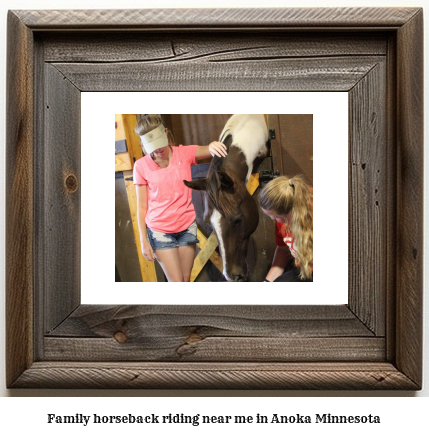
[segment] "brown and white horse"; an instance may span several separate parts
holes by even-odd
[[[205,191],[205,203],[204,220],[210,223],[217,236],[220,252],[223,262],[223,274],[228,281],[245,281],[248,277],[248,270],[246,260],[248,244],[251,234],[257,229],[259,218],[258,210],[254,200],[247,190],[247,183],[254,167],[256,168],[268,154],[267,142],[268,138],[268,129],[263,115],[250,115],[234,114],[227,122],[220,136],[219,140],[227,146],[228,152],[227,156],[223,158],[214,156],[206,179],[193,181],[183,181],[190,189]]]

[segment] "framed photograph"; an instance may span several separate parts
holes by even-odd
[[[161,114],[175,146],[194,144],[206,145],[217,139],[231,116],[222,113],[226,100],[230,100],[230,108],[238,114],[248,111],[252,106],[261,111],[272,112],[263,116],[272,137],[269,143],[271,153],[261,163],[248,182],[256,206],[259,223],[249,239],[248,246],[238,257],[246,260],[248,274],[247,281],[219,284],[225,281],[223,263],[224,256],[216,248],[217,238],[205,215],[205,195],[198,191],[190,192],[195,210],[199,241],[189,283],[167,283],[160,265],[145,260],[142,255],[133,182],[132,164],[125,165],[129,154],[142,156],[140,138],[134,131],[138,116],[127,113],[139,111],[142,104],[142,93],[125,93],[121,92],[93,93],[82,93],[81,110],[82,149],[86,150],[81,166],[81,221],[82,225],[81,304],[149,304],[244,305],[321,305],[348,304],[348,256],[341,256],[336,259],[337,274],[335,282],[328,287],[324,286],[330,279],[331,258],[325,255],[324,235],[329,234],[330,251],[340,253],[348,253],[348,96],[346,92],[182,92],[179,97],[175,92],[145,92],[143,105],[153,113],[162,113],[162,108],[169,108],[172,114]],[[258,194],[275,175],[302,175],[311,186],[323,185],[328,165],[332,168],[336,178],[345,181],[336,187],[335,221],[322,211],[332,198],[328,190],[322,191],[314,201],[314,256],[320,271],[315,282],[290,282],[285,293],[285,283],[272,283],[266,293],[261,291],[261,286],[271,265],[276,248],[275,227],[274,221],[260,210]],[[108,148],[91,146],[111,141],[112,114],[116,110],[126,115],[116,115],[118,122],[118,138],[124,137],[128,146],[127,154],[122,151],[119,138],[114,187],[97,190],[96,197],[91,189],[94,172],[94,162],[97,162],[97,178],[112,182],[112,157]],[[210,163],[200,163],[190,168],[194,180],[206,178]],[[115,257],[116,279],[104,272]],[[120,133],[120,124],[131,125],[131,133]],[[103,219],[94,224],[92,217],[97,216],[103,209]],[[112,231],[112,221],[115,221],[115,238],[106,238]],[[94,259],[93,246],[103,246]],[[192,114],[194,108],[211,113]],[[149,274],[148,269],[155,270],[155,275]]]
[[[6,180],[6,252],[7,384],[8,388],[227,389],[329,389],[420,390],[422,381],[423,223],[423,10],[416,8],[295,8],[291,9],[104,10],[12,11],[8,12]],[[314,142],[315,169],[330,151],[330,140],[340,129],[347,129],[347,156],[340,170],[327,158],[315,188],[322,212],[347,230],[347,250],[332,250],[327,241],[321,255],[330,260],[330,275],[313,283],[325,291],[338,286],[345,291],[346,303],[315,304],[274,302],[263,283],[227,283],[231,293],[240,293],[242,298],[227,302],[143,298],[139,303],[85,303],[81,290],[90,285],[103,294],[102,274],[113,278],[113,260],[101,272],[94,268],[105,247],[103,242],[89,243],[83,231],[90,221],[95,229],[108,214],[101,206],[88,216],[84,198],[99,202],[103,184],[100,170],[108,143],[113,141],[113,115],[125,110],[118,102],[108,113],[108,134],[96,114],[106,112],[102,101],[124,93],[140,97],[142,111],[152,95],[178,100],[203,92],[206,98],[224,96],[221,113],[235,112],[233,101],[251,93],[266,114],[299,113],[281,110],[281,102],[294,94],[314,94],[331,120],[323,141]],[[329,97],[333,92],[346,96],[347,117],[336,117]],[[205,286],[197,281],[176,289],[184,295]],[[267,299],[246,301],[247,289]],[[91,93],[96,99],[90,111],[85,102]],[[339,207],[347,211],[347,218],[336,214]],[[84,126],[88,126],[94,139],[89,141]],[[314,124],[320,118],[314,111]],[[170,106],[158,112],[172,111]]]

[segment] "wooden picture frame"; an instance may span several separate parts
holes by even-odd
[[[42,11],[9,11],[8,19],[7,88],[6,260],[7,266],[7,387],[15,388],[322,389],[386,389],[419,390],[422,385],[423,157],[423,10],[418,8],[301,8],[289,9]],[[121,91],[203,90],[208,91],[345,91],[349,93],[349,304],[344,306],[80,306],[80,93],[86,91]],[[335,185],[328,170],[326,187],[335,195]],[[333,280],[335,275],[335,252],[333,256]]]

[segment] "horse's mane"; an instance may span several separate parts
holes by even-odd
[[[208,174],[206,192],[209,205],[216,209],[230,221],[237,219],[237,198],[234,194],[234,187],[221,187],[218,171],[226,171],[228,156],[225,158],[214,157]],[[229,155],[230,148],[233,144],[238,145],[234,142],[241,137],[243,141],[242,130],[253,116],[244,114],[235,114],[229,118],[219,137],[219,141],[225,143]]]
[[[207,177],[207,182],[206,193],[209,205],[216,209],[230,221],[236,220],[236,212],[235,208],[236,202],[233,191],[233,187],[230,189],[221,188],[221,181],[219,180],[218,171],[224,171],[226,158],[220,158],[214,155]],[[223,141],[229,151],[233,139],[231,135],[227,135]]]
[[[223,130],[220,135],[219,139],[220,143],[225,141],[229,135],[233,136],[233,132],[235,131],[236,132],[240,130],[247,120],[247,115],[243,114],[235,114],[229,118]]]

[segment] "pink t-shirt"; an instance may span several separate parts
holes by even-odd
[[[178,147],[172,147],[173,154],[168,168],[160,168],[152,159],[150,155],[147,155],[135,162],[133,178],[135,185],[147,185],[148,199],[148,210],[146,216],[146,225],[153,230],[166,233],[176,233],[184,230],[190,226],[196,219],[195,209],[192,204],[192,190],[184,185],[183,180],[192,180],[191,171],[191,165],[196,165],[196,151],[198,146],[194,145],[186,146],[181,145]]]

